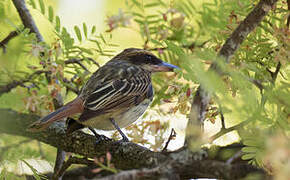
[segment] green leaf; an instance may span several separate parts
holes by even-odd
[[[89,54],[89,55],[93,55],[92,51],[89,49],[80,47],[76,47],[79,49],[83,52]]]
[[[143,8],[141,3],[135,0],[132,0],[132,1],[139,9],[143,11]]]
[[[244,160],[247,160],[255,158],[256,154],[250,153],[248,154],[246,154],[242,156],[243,161]]]
[[[145,17],[144,16],[143,14],[135,12],[133,12],[132,15],[137,16],[141,18]]]
[[[85,23],[83,23],[83,29],[85,37],[87,38],[87,27]]]
[[[45,14],[45,8],[43,0],[39,0],[40,9],[42,14]]]
[[[36,9],[36,5],[34,0],[30,0],[30,5],[35,9]]]
[[[245,147],[241,149],[243,150],[242,151],[246,153],[255,153],[259,150],[255,147]]]
[[[76,34],[79,41],[81,42],[82,40],[82,38],[80,30],[78,26],[74,26],[74,30]]]
[[[194,5],[191,1],[191,0],[188,1],[188,2],[191,7],[195,12],[196,10],[196,9]]]
[[[58,32],[60,32],[60,20],[59,16],[56,16],[55,20],[56,20],[55,24],[56,22],[55,26],[55,30]]]
[[[245,139],[244,142],[245,145],[255,147],[259,147],[260,146],[258,141],[257,141],[254,139]]]
[[[101,38],[104,44],[107,44],[105,40],[105,39],[102,34],[100,34],[100,38]]]
[[[50,22],[53,22],[54,12],[53,14],[53,9],[50,5],[48,8],[48,17]]]
[[[71,37],[69,33],[67,31],[65,27],[64,28],[63,26],[61,35],[60,37],[64,43],[65,47],[67,50],[72,48],[74,43],[74,39],[72,38]]]
[[[147,22],[144,22],[143,18],[142,20],[140,19],[135,19],[133,20],[140,24],[145,24]]]
[[[94,34],[96,31],[96,26],[94,25],[91,30],[91,34]]]
[[[156,3],[149,3],[145,5],[143,6],[147,8],[150,7],[159,6],[159,3],[155,2]]]
[[[89,41],[96,43],[97,46],[99,51],[102,52],[103,51],[101,47],[99,42],[97,40],[91,39]]]
[[[0,18],[3,18],[5,14],[5,11],[4,4],[0,3]]]

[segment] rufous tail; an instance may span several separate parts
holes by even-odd
[[[71,116],[75,114],[82,113],[83,111],[83,100],[79,97],[77,97],[77,98],[64,106],[51,113],[35,122],[30,125],[27,130],[31,132],[36,132],[41,131],[45,129],[50,126],[50,124],[54,122],[65,118]]]

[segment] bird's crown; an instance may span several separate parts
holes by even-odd
[[[162,61],[153,54],[152,53],[148,51],[143,49],[133,48],[128,48],[124,50],[112,59],[113,60],[118,60],[130,62],[130,63],[139,65],[142,64],[158,64],[162,62]]]

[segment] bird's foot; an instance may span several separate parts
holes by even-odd
[[[118,125],[113,118],[110,118],[110,120],[113,125],[120,134],[122,136],[122,140],[116,141],[119,142],[129,142],[129,139],[127,137],[122,131]]]
[[[94,129],[89,127],[89,130],[93,133],[97,140],[96,139],[96,144],[98,144],[102,141],[108,141],[112,140],[104,135],[101,135],[97,133]]]
[[[122,139],[118,141],[125,142],[129,142],[129,140],[126,136],[122,136]]]
[[[98,134],[94,136],[96,137],[96,144],[98,144],[103,141],[109,141],[113,140],[104,135],[100,135]]]
[[[120,144],[118,143],[130,142],[128,138],[126,136],[122,136],[122,139],[120,140],[116,140],[115,143]]]

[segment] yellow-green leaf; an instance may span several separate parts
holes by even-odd
[[[91,34],[94,34],[96,30],[96,26],[93,26],[91,32]]]
[[[39,0],[40,9],[42,14],[45,14],[45,8],[43,0]]]
[[[35,9],[36,9],[36,5],[34,0],[30,0],[30,5]]]
[[[53,9],[50,5],[48,8],[48,13],[49,21],[52,22],[53,22],[53,15],[54,17]]]
[[[87,38],[87,27],[85,23],[83,23],[83,29],[85,37]]]
[[[55,30],[58,32],[60,32],[60,20],[59,16],[56,16],[55,20],[56,20],[55,24],[56,22],[55,26]]]
[[[81,42],[82,40],[81,32],[78,26],[74,26],[74,30],[79,41]]]

